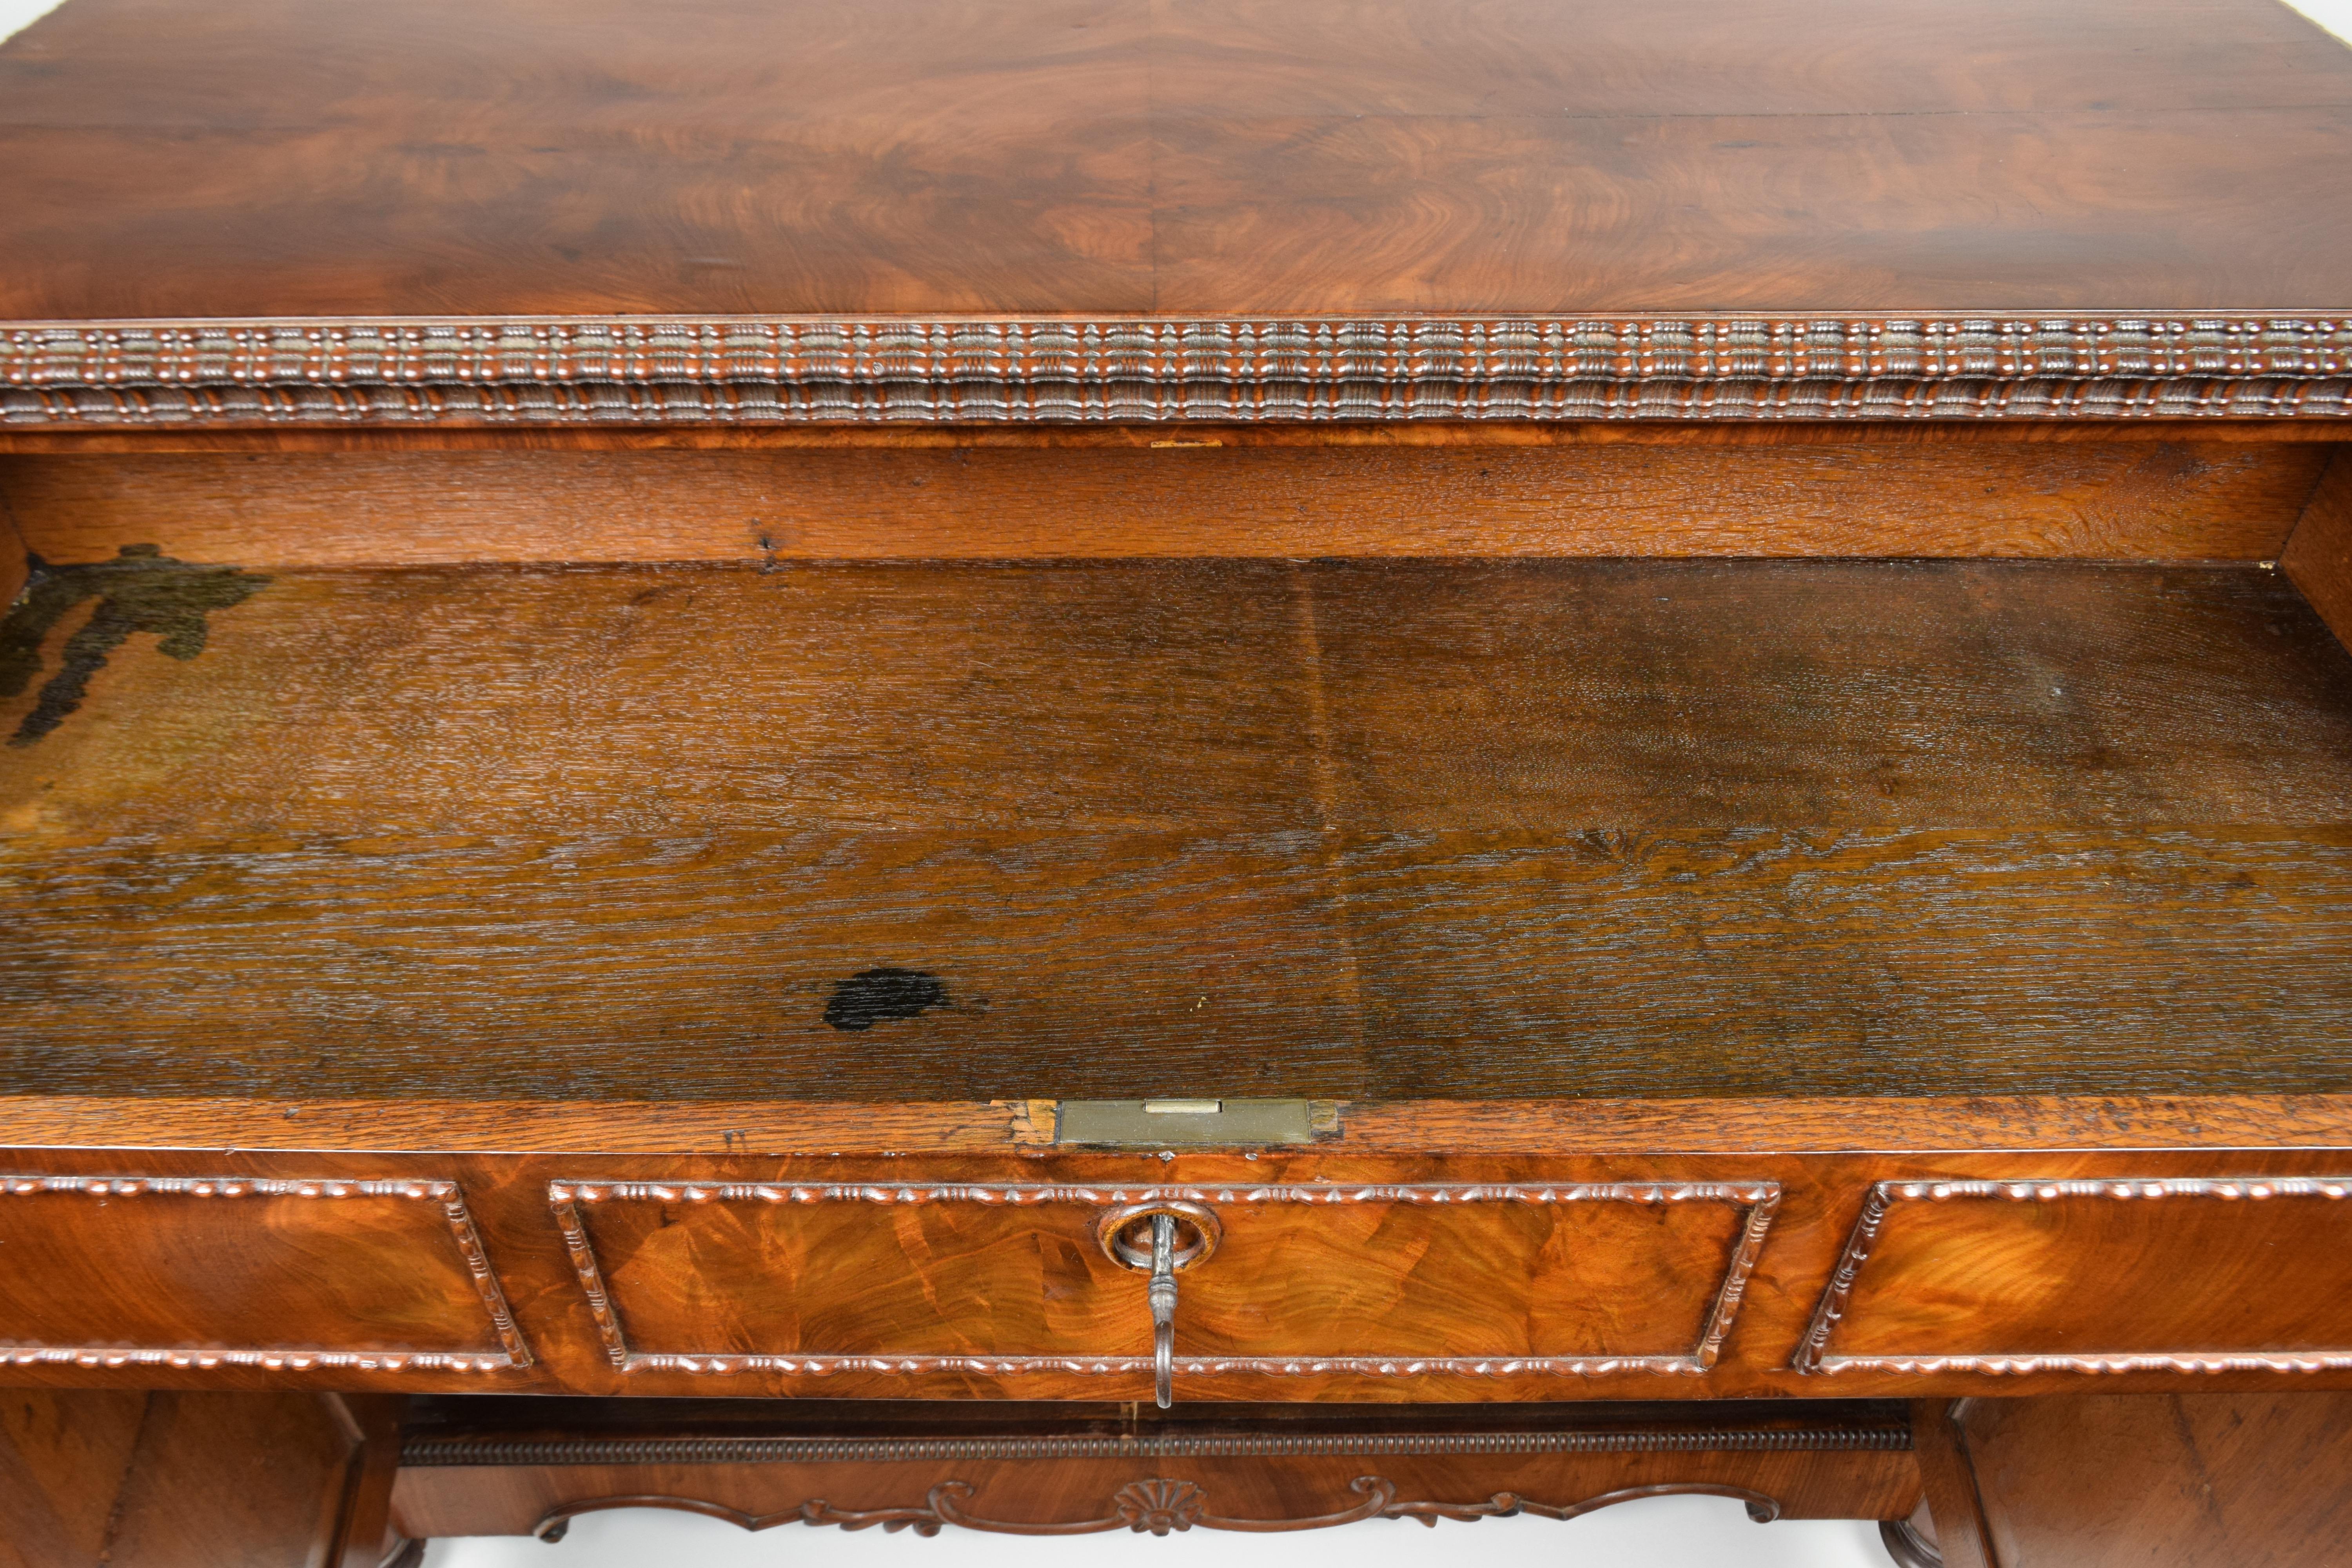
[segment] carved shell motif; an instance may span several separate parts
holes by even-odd
[[[1154,1479],[1129,1483],[1117,1493],[1114,1500],[1118,1520],[1133,1531],[1164,1537],[1171,1531],[1188,1531],[1203,1514],[1205,1498],[1200,1488],[1191,1481]]]

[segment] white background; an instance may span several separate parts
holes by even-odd
[[[1478,1554],[1481,1568],[1577,1568],[1584,1564],[1637,1564],[1644,1568],[1889,1568],[1874,1525],[1851,1521],[1783,1521],[1756,1526],[1736,1500],[1670,1496],[1622,1504],[1565,1523],[1528,1518],[1439,1523],[1432,1534],[1408,1521],[1375,1521],[1306,1533],[1261,1535],[1198,1531],[1160,1539],[1123,1533],[1066,1538],[996,1536],[951,1530],[936,1539],[792,1526],[751,1535],[726,1522],[672,1512],[622,1511],[583,1517],[560,1546],[520,1537],[436,1542],[428,1551],[425,1568],[656,1568],[674,1563],[702,1568],[744,1568],[790,1562],[801,1568],[1101,1568],[1123,1557],[1136,1568],[1418,1568]],[[2352,41],[2352,0],[2295,0],[2294,8],[2338,36]],[[0,0],[0,40],[55,8],[59,0]]]

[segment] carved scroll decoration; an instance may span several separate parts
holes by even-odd
[[[0,1175],[0,1197],[61,1193],[99,1197],[173,1196],[201,1198],[291,1197],[310,1199],[395,1198],[436,1204],[503,1349],[499,1352],[351,1352],[294,1347],[206,1349],[21,1345],[0,1343],[0,1366],[162,1367],[208,1370],[226,1366],[292,1371],[320,1370],[493,1372],[531,1366],[533,1358],[488,1261],[461,1190],[454,1181],[414,1179],[365,1180],[211,1177]]]
[[[2189,1351],[2160,1352],[1835,1355],[1829,1344],[1851,1301],[1857,1279],[1890,1215],[1899,1202],[1979,1200],[2037,1203],[2083,1198],[2136,1201],[2195,1198],[2260,1202],[2289,1196],[2339,1201],[2352,1194],[2352,1177],[2289,1178],[2139,1178],[2045,1181],[1889,1181],[1874,1184],[1792,1364],[1801,1373],[1865,1371],[1923,1374],[1969,1373],[2020,1376],[2048,1373],[2105,1374],[2148,1373],[2318,1372],[2352,1370],[2352,1349],[2291,1352],[2236,1352]]]
[[[1169,1186],[1000,1184],[948,1184],[555,1182],[549,1186],[550,1204],[609,1360],[623,1372],[657,1371],[710,1375],[765,1372],[817,1376],[860,1372],[891,1374],[954,1373],[1002,1377],[1056,1372],[1085,1376],[1149,1376],[1154,1363],[1150,1356],[1048,1354],[943,1355],[810,1352],[644,1352],[631,1349],[579,1207],[606,1202],[810,1204],[845,1201],[882,1204],[970,1203],[1019,1206],[1066,1204],[1101,1207],[1172,1201],[1212,1205],[1275,1203],[1321,1205],[1630,1202],[1641,1204],[1718,1203],[1743,1205],[1747,1212],[1697,1343],[1685,1354],[1550,1356],[1177,1355],[1174,1372],[1188,1378],[1234,1374],[1505,1377],[1531,1374],[1585,1377],[1631,1373],[1700,1374],[1717,1362],[1780,1200],[1777,1182],[1591,1184],[1364,1184]]]
[[[1665,1494],[1719,1495],[1742,1501],[1751,1519],[1763,1523],[1780,1517],[1780,1504],[1763,1494],[1712,1484],[1664,1484],[1624,1489],[1565,1505],[1547,1505],[1505,1491],[1478,1502],[1398,1501],[1394,1483],[1380,1476],[1363,1476],[1349,1483],[1359,1500],[1352,1506],[1311,1517],[1240,1518],[1211,1514],[1206,1492],[1193,1480],[1154,1478],[1128,1483],[1115,1493],[1105,1514],[1072,1521],[1004,1521],[968,1512],[965,1506],[979,1489],[971,1483],[951,1479],[930,1488],[922,1505],[857,1510],[839,1510],[822,1498],[771,1513],[752,1515],[713,1501],[664,1495],[627,1495],[565,1502],[545,1515],[530,1531],[545,1542],[562,1541],[572,1520],[587,1513],[633,1508],[669,1509],[719,1519],[754,1531],[796,1522],[853,1531],[879,1527],[888,1533],[910,1529],[921,1536],[935,1536],[947,1524],[986,1532],[1029,1535],[1072,1535],[1126,1530],[1161,1537],[1199,1528],[1229,1531],[1281,1532],[1324,1528],[1373,1519],[1412,1519],[1431,1528],[1441,1519],[1466,1521],[1524,1514],[1565,1521],[1620,1502]]]
[[[2352,319],[2217,310],[2203,314],[1767,315],[1198,320],[726,317],[422,318],[22,322],[0,331],[0,426],[537,426],[1397,421],[2326,417],[2352,411]]]

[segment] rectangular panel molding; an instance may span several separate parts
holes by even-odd
[[[721,1375],[751,1372],[1148,1375],[1142,1281],[1108,1259],[1094,1237],[1096,1220],[1117,1208],[1164,1203],[1205,1205],[1225,1227],[1228,1267],[1183,1275],[1175,1374],[1579,1376],[1618,1373],[1703,1373],[1716,1363],[1780,1198],[1778,1183],[1167,1186],[551,1184],[549,1196],[611,1363],[617,1368]],[[775,1333],[824,1334],[893,1331],[924,1343],[866,1345],[760,1342]],[[1483,1346],[1437,1342],[1516,1323],[1532,1342]],[[1014,1349],[949,1351],[948,1343],[1028,1333],[1050,1342]],[[1398,1350],[1329,1342],[1354,1333],[1421,1342]],[[1459,1312],[1463,1298],[1484,1299],[1499,1314],[1492,1325]],[[1349,1228],[1315,1216],[1335,1207],[1358,1211]],[[625,1250],[634,1278],[607,1268],[605,1252]],[[1708,1263],[1705,1291],[1675,1289]],[[1646,1342],[1677,1331],[1688,1337],[1673,1345]],[[776,1216],[790,1209],[808,1218],[787,1227]]]
[[[0,1365],[35,1367],[493,1372],[530,1366],[533,1358],[488,1260],[461,1191],[454,1181],[15,1174],[0,1184]]]
[[[1878,1182],[1872,1189],[1794,1363],[1799,1372],[1997,1374],[2352,1371],[2352,1177]],[[2276,1289],[2282,1269],[2293,1268],[2294,1289]]]

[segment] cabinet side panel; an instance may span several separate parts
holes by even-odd
[[[376,1568],[382,1551],[345,1558],[333,1550],[354,1489],[357,1440],[327,1400],[303,1394],[11,1390],[0,1396],[0,1563],[29,1568],[174,1568],[194,1563],[249,1565],[253,1568]],[[392,1477],[387,1466],[373,1479],[377,1534]]]
[[[2280,565],[2325,621],[2347,646],[2352,646],[2352,447],[2339,449],[2313,492],[2280,558]]]
[[[5,465],[0,463],[0,609],[12,605],[29,579],[30,563],[26,548],[9,505]]]
[[[2352,1462],[2352,1394],[2315,1393],[2106,1395],[1970,1402],[1963,1421],[1995,1549],[2002,1563],[2063,1563],[2074,1568],[2121,1568],[2125,1564],[2228,1563],[2238,1568],[2270,1568],[2341,1561],[2345,1551],[2342,1479]]]

